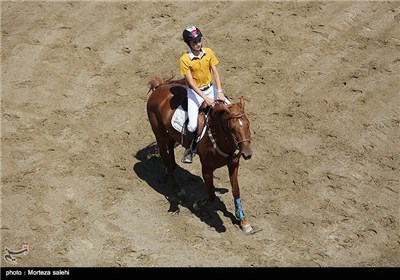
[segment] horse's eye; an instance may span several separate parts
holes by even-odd
[[[232,133],[235,133],[236,132],[235,128],[232,127],[231,130]]]

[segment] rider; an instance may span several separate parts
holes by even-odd
[[[188,99],[188,116],[189,120],[186,131],[186,147],[189,143],[189,148],[187,148],[181,161],[184,163],[192,163],[193,153],[194,152],[192,148],[194,139],[194,133],[197,127],[198,109],[204,100],[208,106],[213,106],[214,100],[224,100],[227,104],[231,103],[227,100],[222,92],[220,77],[216,66],[219,62],[214,53],[210,48],[203,48],[201,40],[202,38],[202,32],[195,26],[187,26],[183,32],[183,39],[189,47],[190,49],[180,57],[180,73],[184,76],[189,87],[187,91]],[[215,87],[212,82],[214,78]]]

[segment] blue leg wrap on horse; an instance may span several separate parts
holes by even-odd
[[[238,219],[243,219],[244,217],[244,212],[242,210],[241,205],[241,201],[239,197],[238,199],[234,199],[235,207],[235,214]]]

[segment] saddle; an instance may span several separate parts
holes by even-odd
[[[182,101],[180,105],[175,111],[172,117],[171,121],[172,127],[176,130],[181,133],[181,139],[180,144],[183,145],[183,138],[186,133],[186,129],[188,121],[187,98],[186,96]],[[207,110],[207,105],[204,101],[199,109],[197,123],[197,128],[194,134],[194,138],[196,143],[201,140],[205,133],[206,123],[206,119],[208,115],[209,110]]]

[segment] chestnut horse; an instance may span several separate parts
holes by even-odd
[[[209,112],[205,125],[207,130],[202,138],[197,144],[197,149],[196,154],[199,156],[202,167],[202,175],[207,189],[208,199],[200,200],[196,200],[193,206],[196,211],[203,207],[209,202],[215,201],[216,196],[213,181],[213,172],[220,167],[227,166],[228,168],[230,180],[235,207],[235,216],[240,222],[241,229],[245,232],[250,232],[252,228],[245,218],[241,204],[238,178],[239,161],[241,156],[246,160],[250,159],[252,155],[252,151],[250,146],[251,138],[251,134],[249,124],[249,120],[244,112],[244,100],[242,95],[239,102],[227,105],[222,101],[215,101],[213,108],[208,107]],[[169,176],[173,187],[179,197],[185,197],[186,195],[183,189],[178,184],[174,175],[174,171],[177,165],[175,160],[174,149],[178,143],[182,145],[184,136],[172,126],[171,121],[174,111],[182,104],[187,103],[187,87],[183,80],[168,80],[164,81],[160,78],[155,78],[150,82],[151,86],[149,92],[152,91],[148,99],[147,106],[147,112],[150,123],[158,145],[160,155],[166,167],[166,171]]]

